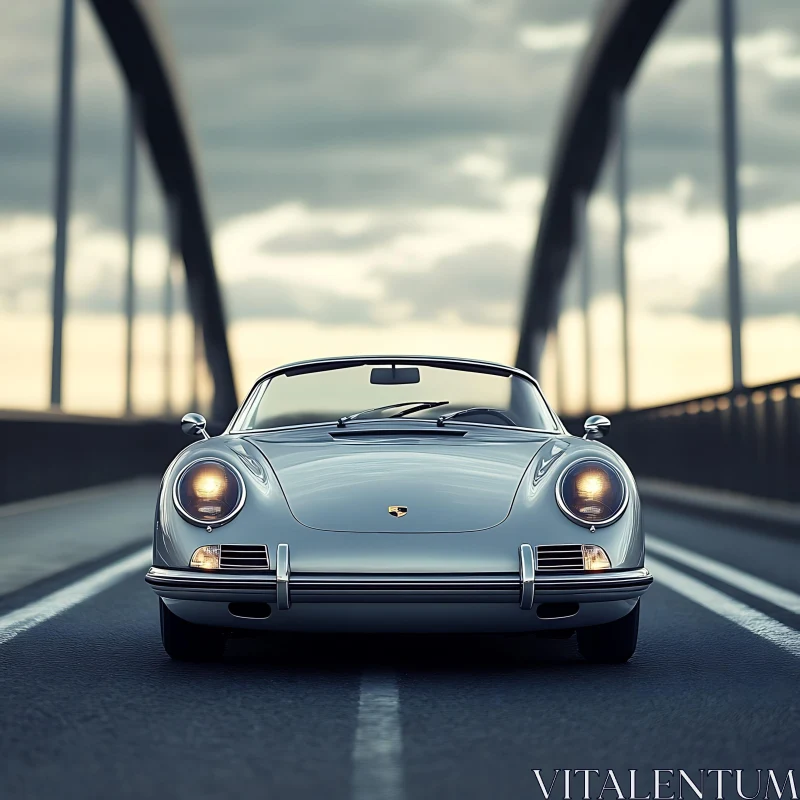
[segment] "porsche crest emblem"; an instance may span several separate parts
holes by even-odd
[[[395,517],[402,517],[406,515],[408,511],[408,508],[404,506],[393,505],[388,507],[389,514]]]

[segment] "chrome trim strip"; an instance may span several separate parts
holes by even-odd
[[[245,424],[248,417],[252,416],[255,410],[256,406],[260,404],[262,397],[268,386],[270,381],[267,379],[258,384],[246,399],[242,406],[240,411],[235,414],[234,418],[242,419]]]
[[[289,586],[290,576],[289,545],[285,543],[282,543],[277,545],[276,564],[276,575],[277,605],[279,610],[288,610],[291,606],[291,600]]]
[[[534,604],[535,582],[534,557],[533,550],[530,544],[521,544],[519,548],[520,580],[521,585],[520,602],[520,609],[528,611],[532,610]]]
[[[362,600],[374,599],[377,595],[389,599],[412,600],[417,596],[452,597],[457,601],[469,601],[471,596],[519,601],[522,587],[520,573],[448,574],[354,574],[298,573],[291,577],[291,597],[289,597],[289,577],[288,546],[286,546],[285,579],[279,583],[277,573],[235,574],[194,570],[151,567],[145,581],[158,590],[228,591],[277,592],[279,597],[283,591],[287,602],[334,600],[341,595],[360,595]],[[622,591],[644,592],[654,580],[645,567],[626,571],[573,574],[534,574],[536,602],[542,602],[551,594],[588,593],[602,600],[604,594]]]
[[[236,467],[227,461],[217,457],[202,457],[192,461],[183,467],[173,483],[172,490],[172,495],[174,506],[183,518],[197,526],[214,528],[223,525],[235,517],[243,507],[246,499],[246,486],[241,474]],[[202,521],[191,517],[180,504],[178,496],[178,487],[185,474],[191,467],[201,462],[216,462],[232,470],[238,482],[240,490],[240,497],[234,509],[224,518],[214,521]]]
[[[278,433],[296,430],[332,427],[336,431],[336,419],[326,421],[305,423],[267,428],[249,429],[240,429],[229,431],[234,435],[246,435],[264,433]],[[470,426],[474,428],[497,430],[512,432],[543,434],[550,436],[564,435],[566,431],[556,431],[551,429],[533,428],[521,426],[497,425],[489,423],[479,423],[460,420],[458,424]],[[400,423],[436,424],[436,419],[410,418],[399,418]],[[360,425],[364,425],[389,422],[392,418],[375,418],[373,419],[358,419],[351,422]],[[406,430],[410,433],[420,429],[407,426]]]
[[[586,528],[607,526],[618,520],[626,510],[629,502],[630,494],[628,483],[622,473],[616,466],[606,459],[594,456],[589,456],[576,459],[565,466],[560,474],[556,484],[555,493],[557,504],[561,511],[573,522]],[[573,514],[563,499],[562,492],[563,481],[567,472],[573,467],[578,464],[589,461],[598,462],[615,472],[622,483],[624,494],[623,500],[619,509],[612,517],[600,522],[590,522],[582,519]]]
[[[166,575],[157,573],[153,568],[146,576],[145,581],[155,589],[172,590],[199,590],[204,592],[227,591],[251,591],[257,593],[265,591],[275,591],[276,584],[274,576],[261,576],[249,578],[240,575],[220,574],[215,575],[193,574],[183,570],[180,575]]]
[[[645,567],[639,569],[616,572],[585,572],[580,574],[548,575],[540,575],[537,580],[537,590],[548,591],[569,591],[600,590],[626,588],[648,588],[653,581],[653,577]]]
[[[466,371],[484,371],[507,376],[516,375],[533,383],[538,387],[538,381],[525,371],[520,368],[486,360],[444,356],[388,354],[379,354],[375,355],[361,355],[330,357],[303,360],[279,366],[262,374],[256,382],[288,372],[310,367],[319,367],[318,371],[355,366],[363,366],[371,364],[384,364],[388,363],[439,366],[450,364],[456,369],[461,368]]]
[[[292,592],[328,590],[335,591],[343,590],[374,591],[390,590],[395,591],[484,591],[519,592],[520,586],[519,575],[511,573],[473,575],[465,574],[411,574],[407,575],[399,574],[336,574],[296,573],[292,578]]]

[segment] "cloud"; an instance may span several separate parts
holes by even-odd
[[[401,235],[418,232],[419,228],[412,222],[399,220],[394,222],[380,222],[371,226],[347,230],[313,225],[305,229],[288,231],[268,240],[263,246],[263,251],[268,254],[295,253],[358,252],[384,244]]]
[[[520,305],[520,296],[524,283],[525,254],[502,241],[483,244],[444,257],[431,269],[409,280],[407,274],[397,271],[382,272],[385,303],[405,305],[410,318],[427,320],[454,317],[463,323],[506,326],[516,323]]]
[[[453,171],[452,164],[485,147],[487,140],[500,140],[507,149],[508,161],[542,172],[563,90],[567,88],[574,52],[532,52],[519,41],[519,27],[536,21],[522,3],[499,0],[489,3],[409,0],[405,2],[346,0],[335,3],[310,0],[294,4],[231,2],[222,18],[217,4],[167,0],[164,6],[176,37],[198,129],[217,220],[293,200],[318,208],[464,205],[481,206],[491,202],[474,172]],[[542,25],[579,21],[594,4],[571,2],[567,11],[555,3],[542,3]]]
[[[0,57],[0,214],[52,214],[55,174],[56,108],[57,102],[60,13],[57,2],[11,4],[1,12],[5,35]],[[72,215],[93,217],[97,224],[113,230],[122,229],[123,154],[125,138],[126,100],[125,85],[114,56],[89,3],[76,3],[76,50],[74,80],[73,137],[70,196]],[[163,224],[161,203],[154,185],[146,150],[140,146],[138,224],[140,230],[157,231]]]
[[[516,318],[559,114],[600,0],[353,0],[265,3],[258,0],[162,0],[189,100],[215,232],[214,247],[231,318],[318,319],[334,326],[353,321],[376,328],[394,320],[458,319],[470,324],[498,326]],[[647,309],[676,308],[709,314],[726,250],[721,200],[718,104],[718,44],[713,4],[684,3],[677,7],[636,79],[629,98],[632,298]],[[800,10],[774,0],[741,7],[739,57],[744,263],[761,276],[764,292],[796,278],[790,253],[800,177],[795,135],[800,121]],[[0,285],[5,307],[46,308],[52,259],[51,207],[58,20],[50,8],[18,3],[5,17],[14,33],[0,56],[0,223],[13,219],[18,229],[0,245],[18,249],[4,259]],[[121,80],[87,3],[80,6],[73,207],[75,218],[70,240],[71,303],[88,311],[119,308],[124,255],[121,194],[124,96]],[[143,157],[136,268],[141,277],[139,307],[158,309],[164,268],[163,205]],[[599,295],[616,290],[616,239],[613,202],[605,186],[592,201],[593,292]],[[760,294],[754,308],[768,305]]]
[[[800,48],[797,36],[785,30],[768,29],[752,33],[739,33],[735,47],[738,68],[759,70],[776,79],[791,79],[800,77]],[[649,67],[655,71],[665,70],[670,71],[693,69],[699,66],[718,65],[720,61],[720,45],[718,36],[710,34],[704,36],[674,35],[658,42],[648,57]]]
[[[50,217],[43,214],[0,215],[0,309],[36,312],[49,310],[52,282],[54,225]],[[127,263],[127,242],[122,233],[99,225],[96,219],[87,215],[76,215],[70,220],[66,272],[67,310],[120,311],[125,268]],[[136,240],[134,262],[137,292],[141,293],[146,307],[150,308],[148,297],[160,295],[168,260],[166,243],[154,234],[140,233]]]
[[[329,324],[374,323],[372,306],[359,296],[311,287],[302,283],[256,276],[233,281],[226,287],[225,298],[232,318],[307,319]],[[71,247],[67,267],[67,313],[92,314],[120,313],[123,307],[124,271],[127,255],[125,240],[119,233],[96,227],[89,218],[73,219],[70,232]],[[0,258],[5,268],[0,274],[0,310],[40,312],[49,308],[53,237],[52,221],[43,216],[18,216],[9,218],[0,217]],[[163,241],[153,236],[138,237],[135,253],[135,305],[137,313],[161,313],[163,306],[165,273],[167,256]],[[182,307],[182,290],[179,286],[176,307]]]
[[[301,204],[286,204],[228,222],[219,232],[214,243],[222,264],[236,264],[236,270],[223,275],[224,299],[230,319],[303,319],[336,326],[358,324],[379,327],[405,320],[433,320],[445,316],[480,325],[507,326],[517,310],[526,252],[534,224],[532,211],[541,200],[544,186],[538,181],[503,183],[498,190],[500,209],[453,208],[411,212],[387,210],[380,213],[366,209],[318,212]],[[99,227],[87,216],[71,223],[68,269],[68,305],[71,312],[105,313],[121,311],[127,246],[122,233]],[[53,232],[51,222],[45,215],[4,219],[0,215],[0,255],[7,267],[0,277],[0,303],[8,310],[45,310],[48,304]],[[137,237],[135,256],[137,313],[161,312],[167,255],[163,240],[150,234]]]
[[[800,261],[772,280],[759,280],[757,276],[750,276],[745,280],[744,303],[744,312],[746,317],[765,317],[783,315],[800,317]],[[700,316],[713,316],[715,308],[706,295],[701,295],[692,310]]]
[[[800,224],[800,201],[790,205],[777,206],[746,213],[741,218],[739,232],[743,287],[743,302],[745,314],[752,317],[779,315],[800,316],[800,262],[795,244],[797,231]],[[726,275],[721,267],[714,273],[710,282],[689,307],[690,312],[706,318],[725,318],[724,296]]]
[[[504,159],[495,154],[478,152],[476,153],[469,153],[459,160],[455,167],[457,172],[486,181],[497,182],[507,174],[507,164]]]
[[[627,244],[629,294],[634,308],[656,314],[686,313],[709,319],[722,320],[726,318],[726,296],[727,234],[725,220],[719,210],[696,204],[696,184],[689,177],[677,179],[668,191],[637,195],[629,201],[630,237]],[[798,263],[795,232],[800,224],[800,202],[747,210],[740,215],[739,240],[744,289],[743,295],[746,314],[755,317],[783,314],[800,316],[800,267]],[[591,282],[593,296],[618,292],[617,216],[613,198],[607,193],[595,194],[590,207]],[[563,307],[574,308],[580,305],[577,281],[579,264],[576,258],[564,296]]]
[[[690,176],[697,186],[696,203],[720,209],[722,201],[722,172],[719,83],[719,39],[712,4],[684,3],[677,7],[639,69],[628,98],[631,188],[635,192],[665,189],[681,174]],[[739,142],[743,164],[760,175],[757,183],[743,187],[742,201],[744,208],[763,208],[797,197],[800,165],[796,155],[796,132],[800,119],[800,60],[800,13],[782,12],[776,0],[768,0],[760,4],[742,4],[736,50],[739,85]]]
[[[573,51],[585,45],[591,33],[590,25],[586,19],[580,19],[572,22],[550,25],[529,25],[522,28],[519,35],[523,45],[533,51],[546,52],[566,50]]]
[[[375,324],[372,304],[359,297],[333,291],[299,286],[276,280],[262,278],[238,282],[231,285],[227,293],[229,304],[234,310],[234,317],[240,319],[289,319],[293,318],[312,320],[321,324],[339,325],[360,324]]]
[[[671,71],[695,68],[702,65],[717,65],[720,59],[720,47],[718,38],[693,36],[682,36],[668,39],[656,45],[648,59],[650,68],[654,71],[666,70]]]
[[[534,4],[528,0],[511,0],[505,7],[507,18],[520,26],[528,24],[544,26],[558,26],[572,24],[584,18],[590,21],[590,27],[603,4],[602,0],[538,0]]]
[[[800,260],[788,269],[771,278],[745,272],[743,299],[743,311],[746,318],[760,318],[778,316],[800,317]],[[686,309],[692,314],[705,319],[727,320],[727,310],[725,302],[726,276],[722,271],[716,275],[716,280],[697,296]],[[668,307],[658,310],[675,310]]]
[[[490,243],[501,242],[520,253],[527,251],[533,238],[537,208],[543,196],[542,180],[485,180],[492,188],[493,204],[477,208],[454,206],[416,209],[400,208],[349,208],[320,210],[301,203],[280,204],[261,212],[235,218],[219,228],[215,240],[215,248],[230,301],[231,314],[238,313],[233,293],[233,284],[244,279],[267,277],[289,283],[356,297],[365,303],[383,303],[385,273],[394,272],[409,276],[409,290],[404,293],[416,303],[427,290],[416,281],[444,259]],[[378,320],[386,317],[383,309],[373,317]]]

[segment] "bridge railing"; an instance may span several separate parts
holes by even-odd
[[[637,476],[663,479],[703,487],[732,491],[767,498],[798,502],[800,498],[800,378],[668,404],[652,408],[622,412],[611,415],[612,429],[606,442],[624,458]],[[583,418],[572,417],[563,419],[571,433],[582,434]]]
[[[159,477],[177,453],[192,442],[180,431],[179,418],[147,418],[135,417],[115,418],[72,415],[59,412],[28,412],[0,411],[0,505],[41,496],[70,491],[143,476]],[[209,431],[214,436],[223,430],[225,424],[209,421]]]

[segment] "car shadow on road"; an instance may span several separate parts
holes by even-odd
[[[548,666],[563,666],[583,662],[578,653],[574,636],[565,640],[543,639],[531,634],[321,634],[273,633],[266,636],[236,638],[228,642],[224,662],[229,666],[257,665],[267,668],[301,670],[306,669],[357,670],[453,670],[483,668],[514,670]]]

